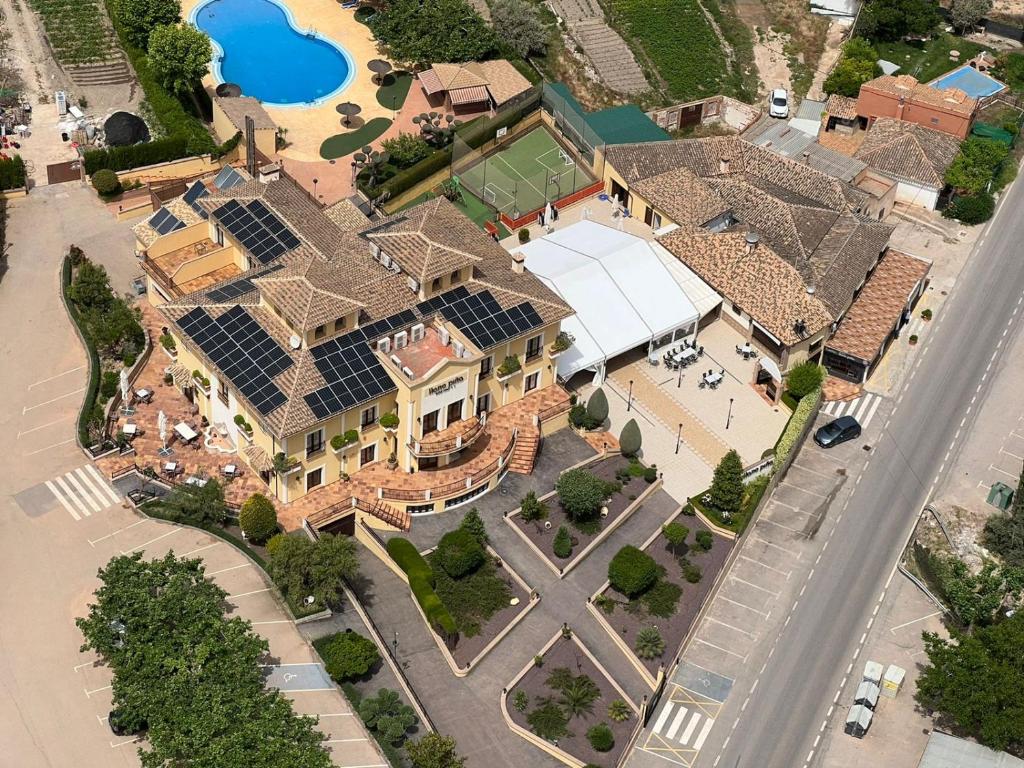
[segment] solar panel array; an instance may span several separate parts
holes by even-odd
[[[214,181],[214,185],[217,189],[222,191],[227,190],[244,183],[244,179],[232,166],[225,166],[217,175]]]
[[[250,277],[236,280],[207,292],[207,299],[217,304],[227,303],[254,290],[255,286],[251,280],[268,275],[282,268],[283,264],[275,264]]]
[[[236,306],[217,318],[211,317],[203,307],[196,307],[177,322],[184,333],[190,337],[224,375],[261,414],[267,415],[286,402],[286,397],[271,379],[293,365],[292,359],[243,307]]]
[[[151,227],[161,236],[185,227],[186,225],[172,213],[167,209],[162,207],[152,216],[148,222]]]
[[[198,200],[207,196],[209,192],[202,181],[196,181],[187,191],[183,199],[194,211],[204,219],[208,219],[209,214],[198,204]]]
[[[293,232],[272,212],[260,200],[253,200],[243,206],[236,200],[232,200],[217,208],[214,214],[221,225],[239,241],[241,245],[262,264],[267,264],[286,252],[299,246],[300,242]]]
[[[504,310],[491,293],[485,290],[479,293],[462,296],[446,302],[439,310],[444,318],[458,328],[478,349],[485,350],[542,325],[543,321],[530,302],[523,302]],[[448,297],[453,291],[438,298]]]
[[[391,378],[374,354],[371,342],[397,329],[408,326],[417,320],[417,315],[410,310],[406,310],[311,348],[314,363],[326,382],[325,386],[305,396],[306,402],[316,418],[321,419],[376,398],[396,388]]]

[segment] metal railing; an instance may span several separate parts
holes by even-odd
[[[465,448],[472,444],[482,433],[485,424],[476,417],[472,417],[460,423],[466,428],[453,437],[415,440],[410,441],[409,446],[416,457],[431,457],[445,455]]]
[[[408,513],[400,511],[380,501],[373,503],[367,502],[354,496],[352,496],[339,502],[316,511],[307,516],[306,520],[313,528],[319,528],[329,524],[345,516],[353,510],[359,510],[371,515],[401,530],[406,531],[411,527],[411,519]]]

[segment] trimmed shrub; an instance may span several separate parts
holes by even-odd
[[[18,189],[26,186],[26,181],[27,175],[24,161],[20,155],[16,155],[11,159],[0,158],[0,190]]]
[[[418,574],[416,577],[410,577],[410,589],[424,613],[429,624],[435,629],[448,635],[454,635],[457,630],[455,621],[430,584]]]
[[[341,632],[317,642],[317,649],[323,658],[326,670],[334,681],[341,682],[361,677],[369,672],[381,659],[376,643],[356,632]]]
[[[738,453],[734,450],[729,450],[722,458],[714,471],[712,484],[709,492],[710,498],[710,505],[724,515],[733,515],[741,509],[744,494],[743,477],[743,465]]]
[[[609,404],[606,396],[602,388],[598,388],[588,401],[586,408],[587,414],[596,425],[601,425],[608,418],[609,408]]]
[[[650,484],[655,482],[658,478],[658,470],[656,466],[652,465],[644,469],[643,477],[646,482]]]
[[[816,407],[820,390],[816,390],[801,398],[776,446],[773,467],[773,472],[778,472],[793,450],[806,424],[811,417]]]
[[[682,507],[682,514],[685,516],[694,517],[696,514],[696,510],[692,503],[688,502]]]
[[[278,531],[276,510],[272,502],[264,495],[255,493],[244,502],[239,513],[239,525],[248,538],[258,543],[264,542]]]
[[[598,752],[608,752],[613,748],[615,741],[611,730],[605,723],[601,723],[590,728],[587,732],[587,739],[591,746]]]
[[[518,232],[518,241],[522,244],[527,244],[530,240],[530,230],[526,227],[522,227]]]
[[[564,526],[560,526],[555,536],[553,543],[553,551],[556,556],[563,559],[568,558],[572,552],[572,540],[568,529]]]
[[[92,177],[91,182],[95,190],[102,196],[111,196],[121,191],[121,184],[119,179],[115,172],[108,169],[104,168],[97,171]]]
[[[699,566],[692,563],[685,557],[679,560],[683,577],[689,583],[698,583],[702,577],[702,572]]]
[[[608,567],[608,577],[612,587],[628,597],[635,597],[651,587],[660,576],[661,569],[654,559],[633,545],[626,545],[620,549],[612,559]]]
[[[529,491],[522,500],[520,508],[520,515],[524,521],[534,521],[541,520],[547,517],[547,505],[540,501],[537,497],[535,491]]]
[[[798,400],[820,387],[824,378],[824,368],[812,361],[807,361],[794,367],[787,375],[786,382],[789,392]]]
[[[659,657],[664,653],[665,647],[664,640],[657,629],[653,627],[646,627],[638,631],[635,642],[634,649],[639,658],[647,660],[655,659]]]
[[[942,215],[946,218],[959,220],[965,224],[973,225],[982,223],[990,219],[994,212],[995,202],[991,194],[983,193],[971,195],[960,196],[943,210]]]
[[[662,527],[662,533],[673,553],[677,551],[680,546],[682,546],[689,535],[689,528],[677,522],[666,523]]]
[[[485,525],[476,507],[472,507],[469,511],[465,513],[459,527],[464,530],[470,533],[482,546],[486,545],[489,540]]]
[[[84,153],[83,162],[87,174],[93,177],[93,184],[101,194],[111,194],[102,192],[96,185],[95,176],[103,171],[116,172],[176,160],[190,155],[188,138],[178,135],[138,144],[100,149],[88,150]]]
[[[386,544],[386,549],[388,553],[402,571],[406,573],[411,582],[413,578],[419,578],[423,580],[432,588],[434,584],[434,578],[432,569],[409,540],[402,537],[395,537],[388,540]]]
[[[713,547],[713,536],[711,532],[705,529],[700,529],[695,535],[695,545],[702,551],[707,552]]]
[[[604,480],[578,467],[563,473],[556,482],[556,491],[561,505],[567,516],[575,522],[584,522],[596,519],[602,504],[608,496],[608,488]]]
[[[675,614],[677,605],[682,593],[681,587],[669,580],[659,580],[641,596],[641,600],[646,607],[649,614],[660,618],[668,618]]]
[[[437,549],[438,559],[447,574],[454,579],[459,579],[477,570],[484,562],[486,554],[479,540],[467,529],[460,528],[446,534],[440,539]]]
[[[639,427],[634,419],[630,419],[623,427],[619,438],[620,450],[623,455],[628,456],[636,456],[639,452],[642,446],[642,435]]]

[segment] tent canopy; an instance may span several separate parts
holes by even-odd
[[[527,267],[570,305],[576,314],[562,322],[562,328],[575,337],[575,344],[558,358],[558,373],[565,379],[585,369],[599,370],[608,359],[643,345],[657,341],[678,331],[690,333],[701,315],[675,278],[646,240],[586,219],[520,247]]]

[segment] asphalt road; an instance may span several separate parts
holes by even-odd
[[[882,435],[876,438],[871,457],[839,523],[831,547],[815,573],[741,717],[735,736],[715,764],[731,768],[794,768],[818,761],[814,741],[868,621],[871,608],[884,588],[917,515],[959,449],[989,385],[1001,372],[999,352],[1017,334],[1019,314],[1014,315],[1024,291],[1024,260],[1020,256],[1020,245],[1024,240],[1024,220],[1017,214],[1024,200],[1024,184],[1012,187],[945,305],[914,370]]]

